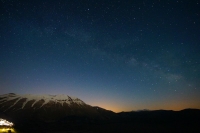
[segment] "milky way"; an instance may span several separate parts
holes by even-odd
[[[147,0],[139,1],[116,1],[112,0],[108,1],[64,1],[60,0],[54,1],[14,1],[8,0],[0,2],[0,63],[0,93],[35,94],[63,94],[75,96],[81,99],[88,104],[98,106],[115,111],[126,111],[144,109],[166,109],[179,110],[185,108],[200,108],[200,64],[199,60],[200,56],[200,18],[200,5],[198,0],[190,1],[172,1],[168,0],[164,1]]]

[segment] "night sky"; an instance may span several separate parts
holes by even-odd
[[[200,0],[91,0],[0,0],[0,94],[10,93],[25,94],[64,94],[77,97],[86,103],[93,106],[99,106],[103,108],[117,112],[145,109],[155,110],[155,109],[178,110],[186,108],[200,108]]]

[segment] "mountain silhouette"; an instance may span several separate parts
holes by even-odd
[[[12,93],[8,94],[0,95],[0,117],[11,121],[15,123],[15,127],[20,133],[27,132],[41,132],[48,133],[67,132],[74,133],[81,132],[85,133],[106,132],[116,132],[120,133],[125,132],[151,132],[153,133],[160,132],[166,133],[171,132],[200,132],[200,109],[185,109],[180,111],[166,110],[145,110],[125,112],[116,113],[112,111],[104,109],[100,107],[96,106],[91,106],[87,104],[78,98],[65,95],[35,95],[29,94],[23,95],[19,95]]]

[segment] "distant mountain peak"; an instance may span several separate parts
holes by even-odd
[[[114,115],[116,115],[112,112],[99,107],[97,108],[91,106],[85,103],[81,100],[78,98],[62,94],[58,95],[46,95],[24,94],[22,95],[11,93],[8,94],[0,95],[0,114],[5,114],[13,119],[17,121],[22,121],[26,123],[27,121],[25,120],[33,120],[47,122],[64,121],[68,121],[68,118],[79,119],[85,118],[90,119],[107,119]]]
[[[43,101],[43,102],[40,106],[40,108],[49,103],[52,102],[61,104],[63,106],[64,103],[70,106],[72,104],[85,105],[85,103],[81,100],[75,97],[71,97],[67,95],[62,94],[60,95],[38,95],[30,94],[18,95],[13,93],[9,93],[9,94],[0,95],[0,104],[14,100],[16,101],[14,102],[13,103],[8,109],[14,106],[20,101],[22,101],[22,99],[24,99],[22,104],[21,109],[23,109],[26,105],[28,102],[32,101],[31,106],[31,107],[35,107],[33,106],[40,101],[44,100]]]

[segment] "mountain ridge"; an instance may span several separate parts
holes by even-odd
[[[115,113],[111,111],[109,111],[99,107],[94,107],[85,103],[81,100],[79,98],[73,97],[66,95],[36,95],[28,94],[20,95],[12,93],[1,95],[0,96],[0,112],[1,112],[9,116],[18,121],[18,120],[23,121],[24,119],[31,120],[37,120],[47,122],[53,122],[58,121],[63,118],[71,116],[84,117],[90,119],[109,119],[115,115]]]
[[[69,97],[71,96],[60,94],[62,95],[34,95],[30,94],[18,95],[13,93],[9,93],[9,94],[0,95],[0,104],[14,100],[16,100],[10,108],[13,106],[15,106],[20,100],[25,99],[26,99],[23,103],[21,109],[23,109],[26,105],[29,102],[33,100],[34,101],[31,106],[32,107],[34,107],[35,104],[40,101],[43,100],[43,103],[40,108],[46,104],[50,102],[59,103],[63,106],[64,102],[65,103],[69,105],[71,105],[73,103],[80,105],[85,105],[85,103],[81,100],[75,97]]]
[[[143,130],[144,125],[152,130],[152,132],[156,131],[158,126],[162,129],[161,132],[165,131],[166,127],[169,129],[165,132],[172,132],[171,127],[177,127],[176,132],[183,131],[182,127],[189,132],[191,128],[196,131],[200,131],[199,127],[200,113],[200,109],[184,109],[179,111],[167,110],[146,110],[123,112],[116,113],[97,106],[91,106],[85,103],[81,100],[75,97],[71,97],[67,95],[33,95],[31,94],[19,95],[12,93],[8,94],[0,95],[0,118],[6,119],[14,123],[16,128],[25,133],[31,131],[28,129],[34,129],[32,132],[34,133],[40,131],[47,132],[60,130],[61,131],[80,131],[82,130],[98,132],[119,132],[130,131],[135,130],[135,132]]]

